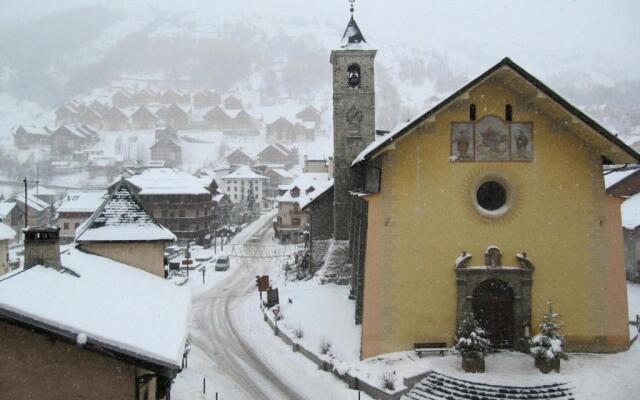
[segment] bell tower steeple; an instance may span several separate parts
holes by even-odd
[[[350,219],[350,191],[353,187],[353,177],[350,166],[356,156],[375,139],[375,105],[374,62],[376,51],[370,47],[354,18],[354,0],[350,0],[351,17],[344,32],[339,48],[331,51],[330,61],[333,69],[333,117],[334,139],[334,232],[336,241],[349,239]]]

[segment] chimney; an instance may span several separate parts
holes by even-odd
[[[60,228],[57,226],[47,226],[43,227],[29,227],[23,230],[25,236],[24,243],[25,250],[24,253],[24,269],[30,268],[36,265],[41,265],[58,269],[61,265],[60,256],[60,251],[59,234]]]

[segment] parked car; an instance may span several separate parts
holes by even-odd
[[[230,265],[230,260],[228,256],[221,256],[219,257],[218,257],[215,263],[215,271],[225,271],[229,269]]]

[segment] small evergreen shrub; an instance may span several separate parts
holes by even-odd
[[[391,391],[395,390],[396,375],[396,371],[385,371],[381,376],[382,386],[384,389],[391,390]]]
[[[321,339],[320,348],[320,352],[323,356],[324,355],[328,354],[331,348],[331,344],[326,337]]]
[[[486,332],[480,326],[472,312],[467,311],[464,314],[459,324],[456,334],[455,348],[462,356],[472,358],[483,358],[490,351],[490,342],[486,336]]]
[[[533,337],[530,342],[530,352],[532,356],[538,359],[552,360],[558,358],[568,360],[568,357],[561,348],[564,342],[564,337],[560,332],[560,314],[553,312],[552,303],[549,301],[549,311],[543,316],[543,322],[539,325],[541,332]]]

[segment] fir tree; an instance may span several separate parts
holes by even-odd
[[[475,358],[483,358],[490,351],[490,342],[486,336],[486,332],[480,326],[472,312],[467,311],[464,314],[459,324],[456,334],[456,338],[455,349],[460,352],[463,356]]]
[[[569,359],[562,349],[562,345],[564,341],[564,337],[560,332],[560,314],[553,312],[552,303],[548,301],[549,311],[543,316],[543,322],[539,325],[541,332],[532,338],[530,345],[530,353],[536,358],[543,358],[549,360],[556,358]]]

